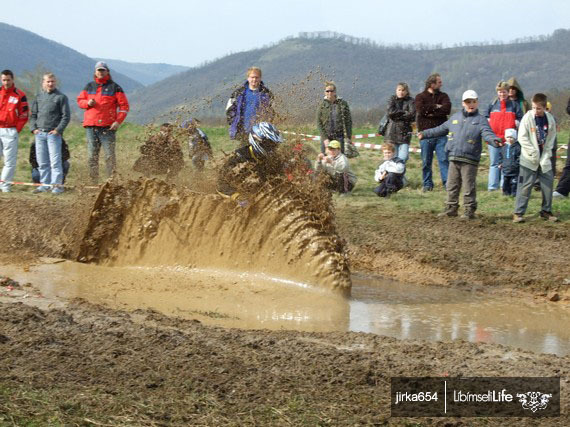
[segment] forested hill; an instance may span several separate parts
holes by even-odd
[[[315,106],[322,94],[322,82],[326,79],[334,79],[339,89],[339,95],[347,99],[353,109],[366,109],[382,107],[393,92],[398,81],[408,81],[414,95],[423,89],[425,78],[432,72],[440,72],[444,81],[444,89],[450,96],[454,105],[458,108],[461,93],[468,88],[478,91],[482,103],[487,104],[494,95],[494,88],[499,80],[516,76],[527,96],[538,91],[564,90],[570,87],[570,30],[560,28],[551,35],[514,43],[435,48],[381,46],[369,41],[332,33],[307,33],[301,37],[289,38],[271,46],[233,54],[173,76],[147,87],[137,90],[133,96],[131,119],[143,122],[163,119],[170,116],[172,112],[200,117],[221,116],[228,97],[235,85],[244,81],[244,72],[251,65],[262,67],[264,82],[276,93],[285,114],[312,119]]]
[[[94,72],[95,60],[63,45],[47,39],[29,31],[0,22],[0,55],[2,69],[10,69],[15,73],[17,82],[22,88],[34,91],[39,87],[37,80],[41,78],[41,71],[52,71],[57,75],[60,85],[60,89],[74,99],[92,77]],[[143,84],[111,69],[113,78],[120,84],[128,94]]]

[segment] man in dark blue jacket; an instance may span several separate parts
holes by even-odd
[[[476,176],[482,150],[482,138],[495,147],[502,146],[501,139],[492,131],[486,118],[478,112],[478,94],[472,90],[466,90],[462,97],[463,109],[453,115],[445,122],[439,126],[418,133],[419,139],[426,138],[431,138],[448,135],[447,143],[445,148],[450,162],[447,184],[447,193],[446,210],[440,216],[456,217],[459,206],[459,196],[462,185],[464,181],[464,206],[465,212],[462,218],[469,219],[474,219],[477,206],[476,197]]]
[[[274,111],[272,106],[273,100],[273,94],[264,84],[261,79],[262,73],[260,68],[256,67],[250,67],[246,73],[247,79],[244,83],[233,92],[226,106],[226,116],[229,126],[229,134],[231,139],[238,139],[245,145],[248,140],[248,136],[254,125],[263,121],[271,122],[274,116]]]

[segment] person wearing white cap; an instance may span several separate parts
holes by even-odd
[[[91,182],[97,185],[99,176],[99,154],[102,146],[105,153],[105,157],[107,177],[109,177],[114,173],[116,165],[115,148],[116,132],[120,125],[125,119],[129,110],[129,104],[126,96],[122,88],[112,80],[108,65],[102,61],[98,61],[95,66],[94,80],[89,82],[78,96],[77,101],[79,107],[85,110],[83,124],[86,131],[88,150],[88,163]]]
[[[463,109],[453,115],[441,125],[418,133],[419,139],[426,138],[431,138],[448,135],[447,143],[445,148],[450,161],[447,185],[447,194],[446,209],[440,216],[456,217],[458,213],[460,191],[463,185],[464,195],[464,214],[461,218],[470,219],[475,218],[475,212],[477,208],[476,193],[476,176],[482,150],[482,138],[495,147],[503,146],[501,140],[491,129],[487,120],[478,110],[478,94],[473,90],[468,90],[463,93],[462,100]]]
[[[520,165],[521,147],[517,140],[517,131],[511,128],[504,131],[505,140],[505,144],[501,149],[502,157],[500,161],[499,167],[503,175],[503,195],[514,197],[516,194]]]

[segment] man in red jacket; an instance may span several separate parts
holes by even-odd
[[[2,86],[0,88],[0,147],[1,153],[4,157],[4,164],[0,179],[0,188],[2,192],[10,192],[16,168],[19,134],[28,120],[28,105],[25,93],[14,86],[14,76],[12,71],[8,70],[4,70],[0,73]]]
[[[115,146],[116,132],[120,125],[125,119],[129,110],[129,104],[126,96],[122,88],[112,80],[108,65],[100,60],[95,67],[94,81],[89,82],[77,98],[78,106],[85,110],[83,124],[86,131],[88,147],[88,164],[92,183],[97,185],[99,176],[99,154],[102,146],[105,153],[106,171],[108,178],[114,173],[116,165]]]

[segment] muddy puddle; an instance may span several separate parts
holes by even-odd
[[[562,307],[552,304],[526,302],[452,289],[427,287],[399,283],[357,274],[352,275],[352,297],[347,299],[333,292],[265,275],[181,267],[106,267],[60,260],[45,260],[42,264],[33,265],[25,269],[13,266],[2,266],[2,273],[22,283],[31,282],[48,298],[80,298],[122,309],[151,308],[169,315],[200,320],[205,324],[244,328],[291,329],[307,331],[356,331],[384,335],[402,339],[416,339],[446,341],[461,339],[472,342],[498,343],[539,353],[570,354],[570,314]]]

